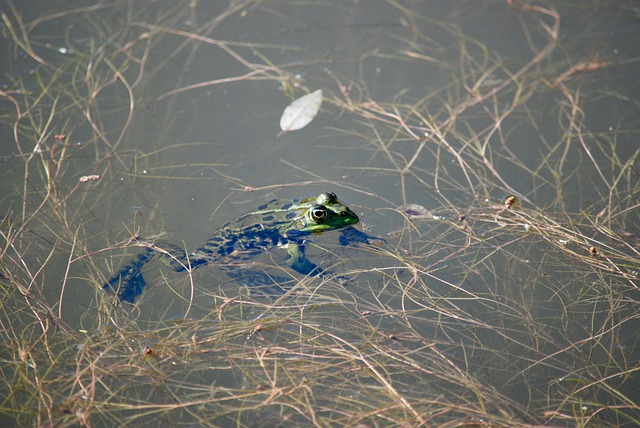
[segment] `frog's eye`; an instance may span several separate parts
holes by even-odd
[[[333,204],[337,203],[338,199],[336,194],[332,192],[321,193],[316,199],[316,202],[319,204],[325,205],[329,204]]]
[[[310,211],[311,219],[317,223],[321,223],[324,222],[327,218],[327,209],[323,207],[319,206],[317,207],[313,207]]]

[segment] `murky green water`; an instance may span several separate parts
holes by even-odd
[[[12,424],[56,425],[426,426],[443,424],[633,426],[640,423],[638,384],[639,270],[639,86],[637,82],[640,7],[633,1],[545,2],[248,1],[225,2],[123,1],[108,3],[26,1],[2,6],[0,187],[2,303],[2,420]],[[335,191],[361,218],[365,232],[386,239],[386,244],[343,248],[331,232],[316,237],[306,250],[313,261],[350,279],[346,284],[326,278],[304,278],[286,268],[286,252],[274,247],[241,266],[247,277],[274,278],[283,288],[257,293],[214,264],[182,275],[155,261],[144,269],[149,285],[136,305],[120,304],[100,289],[106,279],[139,250],[133,236],[195,248],[221,225],[273,198],[312,197],[323,191]],[[325,98],[319,115],[302,130],[280,133],[279,118],[291,100],[321,88]],[[505,203],[511,194],[520,202]]]

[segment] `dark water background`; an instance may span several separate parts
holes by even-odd
[[[636,370],[640,360],[636,295],[618,312],[599,300],[574,306],[559,295],[576,297],[592,283],[615,289],[618,282],[637,290],[638,280],[597,274],[563,251],[554,253],[544,243],[564,239],[555,235],[530,245],[506,233],[495,258],[485,246],[456,257],[467,233],[457,229],[456,218],[485,204],[500,206],[506,195],[517,195],[528,212],[591,219],[608,206],[611,230],[626,237],[638,234],[638,166],[640,118],[640,7],[635,1],[506,2],[505,1],[360,1],[170,2],[119,1],[111,3],[24,1],[4,4],[0,72],[3,93],[0,156],[1,215],[25,221],[31,212],[38,212],[18,250],[4,250],[10,266],[20,253],[31,269],[46,265],[38,290],[64,323],[78,330],[104,327],[92,314],[102,298],[95,285],[105,278],[135,251],[121,249],[134,230],[145,238],[164,233],[174,242],[193,249],[222,224],[273,198],[300,198],[332,190],[361,216],[366,232],[387,238],[390,256],[338,249],[332,236],[322,236],[317,243],[335,251],[344,271],[402,266],[402,256],[415,255],[435,295],[470,300],[456,308],[475,322],[438,328],[438,305],[423,313],[404,300],[411,287],[398,294],[382,275],[364,272],[357,277],[351,295],[333,289],[328,296],[417,313],[411,331],[434,341],[447,341],[450,359],[469,364],[472,374],[531,412],[521,420],[538,424],[563,405],[549,400],[550,380],[570,374],[607,380],[612,373],[597,361],[625,359],[627,381],[616,384],[631,415],[639,418]],[[186,298],[193,284],[172,276],[173,292],[157,278],[133,313],[146,321],[207,317],[213,291],[222,286],[230,294],[238,285],[214,268],[195,273],[195,305]],[[55,185],[67,219],[61,222],[51,206],[37,210],[47,190],[47,175],[37,161],[26,161],[38,143],[50,150],[57,134],[65,134],[69,152]],[[302,130],[281,134],[278,124],[283,110],[294,98],[321,88],[326,99],[316,120]],[[29,120],[21,118],[14,141],[15,109],[10,97],[49,92],[59,94]],[[399,205],[418,204],[444,218],[408,222]],[[603,338],[617,345],[605,346],[579,358],[566,350]],[[529,321],[549,328],[548,345],[522,345],[538,340],[525,326]],[[238,375],[218,371],[203,376],[204,381],[237,387]],[[74,230],[85,254],[69,266],[71,239],[57,229]],[[623,269],[637,276],[637,240],[629,239],[626,248],[631,258]],[[330,324],[347,325],[351,319],[338,309],[326,313]],[[284,256],[276,253],[258,259],[264,265],[284,266]],[[99,173],[101,180],[73,191],[79,177]],[[378,319],[379,329],[398,329],[396,315]],[[585,413],[616,401],[608,397],[597,403],[585,398]],[[526,302],[528,292],[533,305],[527,311],[517,312],[510,302]],[[473,239],[491,241],[495,235],[478,226]],[[633,418],[619,420],[603,411],[605,423],[632,423]],[[329,264],[324,250],[311,248],[308,253]],[[437,128],[445,134],[440,138],[430,125],[456,122],[455,126]],[[473,99],[496,88],[496,93],[479,102]],[[580,370],[585,360],[593,363],[587,375]],[[30,42],[31,55],[15,39]],[[410,285],[411,274],[404,273],[399,282]],[[586,231],[584,235],[598,241],[599,233]],[[474,344],[475,353],[455,343]],[[406,128],[422,135],[412,139]],[[619,312],[618,321],[606,317]]]

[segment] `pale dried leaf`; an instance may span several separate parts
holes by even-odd
[[[310,123],[314,119],[318,112],[322,103],[323,97],[322,90],[320,89],[301,97],[293,101],[290,105],[285,108],[280,120],[281,131],[286,132],[301,129]]]

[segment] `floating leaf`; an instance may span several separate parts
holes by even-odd
[[[323,97],[322,90],[320,89],[314,92],[301,97],[294,101],[288,106],[285,109],[280,120],[280,126],[283,132],[286,132],[301,129],[311,122],[314,119],[318,112],[322,103]]]
[[[420,205],[414,204],[409,204],[398,207],[399,210],[407,215],[411,219],[419,219],[432,218],[436,219],[437,218],[433,213],[433,212]]]

